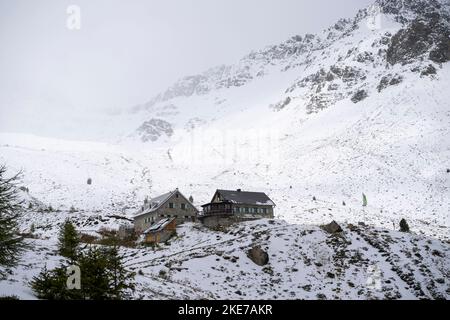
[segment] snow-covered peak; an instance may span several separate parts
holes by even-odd
[[[189,97],[193,95],[204,95],[216,90],[243,86],[254,80],[267,75],[273,69],[280,71],[285,71],[296,65],[309,62],[308,58],[312,52],[325,49],[345,37],[350,41],[353,36],[352,32],[359,28],[361,24],[370,29],[370,19],[384,19],[383,24],[389,25],[388,20],[392,20],[404,26],[418,17],[429,19],[438,19],[448,23],[450,0],[376,0],[374,4],[362,10],[352,19],[341,19],[322,32],[316,35],[310,34],[294,36],[280,44],[272,45],[260,50],[256,50],[243,57],[237,64],[228,66],[224,65],[212,68],[202,73],[182,78],[165,91],[161,93],[136,109],[148,109],[158,103],[166,102],[181,97]],[[385,29],[383,25],[374,25],[378,29]],[[438,13],[439,17],[433,16]]]

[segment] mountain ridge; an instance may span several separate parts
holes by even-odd
[[[277,61],[282,71],[292,68],[297,63],[296,59],[314,51],[323,50],[358,28],[358,24],[362,21],[369,18],[371,14],[385,14],[394,16],[394,20],[405,26],[415,20],[433,17],[438,13],[438,20],[444,22],[445,27],[443,36],[449,35],[450,16],[449,12],[450,4],[448,0],[434,0],[430,1],[418,0],[376,0],[373,5],[359,11],[354,18],[338,20],[334,25],[317,34],[307,34],[303,36],[297,35],[278,45],[272,45],[260,50],[254,51],[245,56],[235,65],[223,65],[211,68],[202,73],[181,78],[165,91],[157,95],[145,104],[132,107],[133,112],[153,107],[156,103],[163,103],[178,97],[188,97],[195,94],[200,95],[207,94],[213,90],[218,90],[226,88],[243,86],[257,77],[265,76],[265,67]],[[447,62],[450,58],[446,56],[444,61],[440,60],[436,62]],[[250,70],[254,67],[258,70]],[[445,49],[449,48],[447,43]]]

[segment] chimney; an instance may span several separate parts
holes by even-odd
[[[242,190],[241,189],[237,189],[237,192],[241,192]]]

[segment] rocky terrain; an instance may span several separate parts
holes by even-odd
[[[176,237],[154,249],[146,248],[122,249],[127,268],[136,272],[137,287],[133,297],[137,299],[308,299],[445,299],[450,298],[449,275],[449,245],[430,238],[369,227],[364,225],[343,225],[339,232],[330,232],[320,227],[293,225],[278,220],[262,220],[237,225],[224,232],[210,231],[198,225],[187,224],[178,228]],[[54,241],[30,240],[34,250],[27,251],[20,265],[7,280],[0,281],[0,294],[14,293],[22,298],[35,298],[27,285],[29,280],[45,266],[52,269],[62,258],[56,255]]]

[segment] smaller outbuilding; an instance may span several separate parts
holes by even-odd
[[[168,218],[162,219],[157,222],[143,232],[144,238],[145,243],[153,244],[166,241],[172,237],[176,232],[176,217],[172,218]]]

